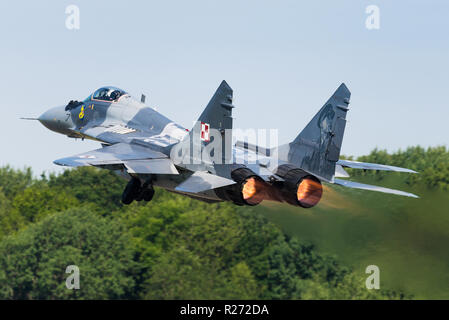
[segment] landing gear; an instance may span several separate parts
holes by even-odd
[[[154,190],[151,184],[146,182],[141,186],[141,181],[137,178],[133,177],[128,183],[122,195],[122,203],[127,205],[131,204],[134,200],[139,201],[145,200],[146,201],[151,201],[154,195]]]
[[[147,202],[151,201],[153,197],[155,192],[152,186],[148,187],[150,188],[145,188],[143,192],[143,200],[147,201]]]
[[[134,199],[135,201],[136,195],[140,189],[141,185],[141,183],[139,179],[133,177],[128,183],[122,195],[122,203],[126,205],[127,205],[131,204]]]

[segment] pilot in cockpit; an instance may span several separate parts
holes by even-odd
[[[113,101],[118,100],[121,96],[122,94],[123,93],[118,90],[115,90],[111,92],[110,95],[110,99]]]
[[[122,96],[126,93],[122,90],[114,87],[106,87],[98,89],[93,95],[92,98],[97,100],[110,101],[116,101]]]

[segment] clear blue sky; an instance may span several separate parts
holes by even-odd
[[[20,116],[37,116],[50,107],[65,104],[72,99],[82,99],[102,85],[116,85],[137,96],[144,92],[150,105],[187,128],[197,118],[222,79],[226,79],[233,88],[235,97],[235,128],[278,128],[280,143],[288,142],[296,136],[342,81],[352,90],[352,100],[342,153],[362,156],[377,146],[391,151],[417,144],[424,146],[447,145],[449,138],[448,128],[449,110],[448,95],[449,75],[449,1],[374,0],[366,1],[343,0],[313,1],[107,1],[3,1],[0,5],[0,33],[1,44],[0,76],[2,123],[0,127],[0,165],[11,164],[15,167],[32,166],[37,174],[44,170],[57,170],[52,160],[100,147],[97,143],[70,139],[49,131],[37,122],[20,121]],[[74,3],[80,7],[80,30],[72,31],[65,28],[65,7]],[[372,3],[380,8],[380,30],[366,30],[365,25],[365,8]]]

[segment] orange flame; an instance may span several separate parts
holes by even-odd
[[[254,177],[250,177],[244,182],[242,190],[243,199],[250,205],[254,205],[258,204],[264,200],[265,196],[265,183],[259,179],[258,179]]]
[[[242,188],[242,192],[243,198],[248,204],[253,205],[258,204],[264,200],[269,200],[282,202],[282,197],[279,190],[268,184],[259,178],[255,177],[249,177],[244,183]]]
[[[302,180],[298,186],[297,191],[297,200],[301,203],[307,206],[311,207],[316,205],[320,201],[322,194],[322,185],[318,182],[313,179],[307,177]]]
[[[269,200],[281,202],[286,201],[283,196],[280,189],[268,184],[259,178],[255,177],[250,177],[243,182],[242,187],[242,195],[245,202],[250,205],[256,205],[260,203],[264,200]],[[303,207],[313,207],[320,201],[323,189],[321,183],[311,178],[305,177],[298,186],[296,194],[297,200]],[[291,204],[295,204],[292,201]],[[287,202],[291,202],[287,200]]]

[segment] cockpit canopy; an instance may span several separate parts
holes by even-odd
[[[116,101],[121,97],[126,94],[128,93],[123,90],[115,87],[109,86],[108,87],[104,87],[100,88],[94,92],[91,96],[84,100],[87,101],[92,100],[111,101]]]

